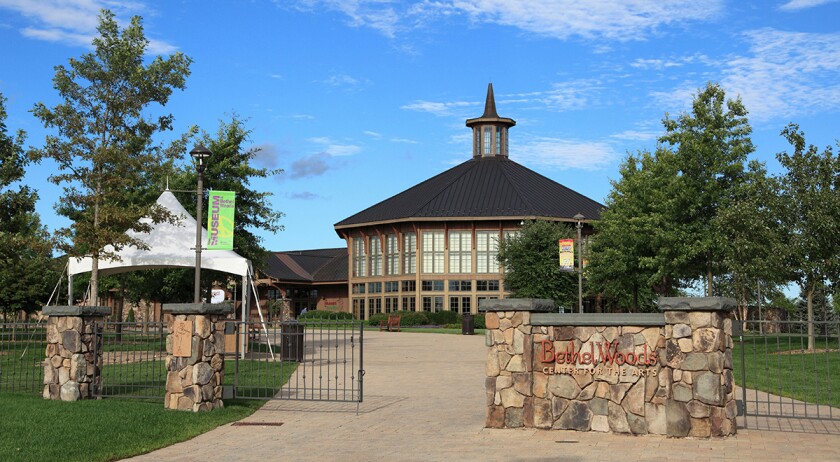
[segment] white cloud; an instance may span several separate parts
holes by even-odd
[[[543,137],[538,137],[526,142],[517,148],[511,154],[518,162],[537,167],[559,169],[563,170],[568,169],[596,170],[606,167],[617,158],[618,154],[610,143],[599,141],[585,141]]]
[[[354,145],[334,143],[329,137],[314,137],[307,140],[308,141],[315,144],[321,145],[321,150],[322,152],[331,156],[348,156],[353,155],[361,151],[361,147]]]
[[[457,102],[441,102],[421,101],[417,101],[413,103],[401,106],[401,109],[422,112],[427,112],[439,116],[453,115],[453,109],[467,107],[471,107],[478,106],[480,103],[466,102],[461,101]]]
[[[419,142],[418,141],[404,138],[392,138],[388,140],[395,143],[414,144],[419,144]]]
[[[744,33],[750,43],[751,56],[733,58],[728,62],[722,83],[729,94],[740,94],[753,119],[764,120],[779,117],[789,118],[794,115],[811,113],[820,110],[837,108],[840,104],[840,39],[840,33],[826,34],[790,32],[769,29],[763,29]]]
[[[838,1],[839,0],[791,0],[786,3],[780,6],[779,9],[783,11],[797,11],[814,7],[820,6]]]
[[[623,41],[642,40],[665,26],[692,21],[705,21],[716,17],[723,12],[723,0],[710,0],[703,2],[692,0],[629,0],[619,1],[537,0],[427,0],[413,3],[388,0],[299,0],[294,4],[299,10],[316,11],[326,9],[344,14],[350,26],[371,28],[390,38],[395,38],[398,33],[441,23],[441,19],[465,16],[474,24],[490,23],[513,27],[532,33],[563,40],[573,37],[598,38]]]
[[[335,74],[330,76],[321,82],[328,85],[337,87],[342,86],[354,86],[360,83],[360,81],[353,77],[346,74]]]
[[[382,138],[382,134],[372,131],[366,130],[362,132],[364,134],[371,137],[376,139],[380,139]]]
[[[612,134],[610,138],[614,138],[627,141],[649,141],[657,139],[661,133],[656,131],[648,130],[626,130],[619,133]]]
[[[143,15],[148,13],[148,8],[141,3],[128,1],[106,0],[0,0],[0,9],[13,10],[31,22],[21,29],[21,34],[30,38],[76,46],[90,47],[92,39],[97,35],[98,17],[101,9],[106,8],[114,12],[119,21],[130,15]],[[174,46],[158,39],[150,39],[147,54],[169,54],[178,49]]]

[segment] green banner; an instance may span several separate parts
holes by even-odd
[[[234,215],[235,205],[235,192],[231,191],[210,191],[208,203],[208,235],[207,250],[233,250]]]

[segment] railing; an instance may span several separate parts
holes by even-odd
[[[41,394],[44,389],[44,375],[43,362],[45,358],[46,342],[46,324],[33,322],[11,322],[7,323],[0,323],[0,392],[37,394]]]
[[[140,398],[163,401],[165,393],[166,371],[166,334],[163,323],[102,322],[96,324],[97,333],[102,339],[96,343],[98,349],[101,344],[102,363],[100,381],[95,379],[94,396],[101,397]]]
[[[232,373],[235,398],[362,402],[363,352],[363,330],[361,321],[309,320],[303,322],[289,322],[264,326],[261,322],[235,323],[235,332],[248,332],[247,350],[241,352],[242,342],[237,340],[235,350],[226,352],[235,356],[233,367],[228,363],[225,383],[229,384]]]
[[[732,321],[744,327],[743,332],[734,337],[741,351],[734,355],[736,370],[740,370],[741,399],[744,403],[745,414],[750,416],[840,420],[840,321],[818,321],[813,323],[814,337],[814,349],[808,349],[808,323],[804,321],[774,321]]]

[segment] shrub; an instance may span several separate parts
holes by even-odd
[[[130,308],[127,314],[125,322],[132,323],[136,322],[135,315],[133,308]]]
[[[445,326],[446,325],[457,324],[460,328],[460,316],[458,313],[451,311],[440,311],[438,312],[428,313],[430,320],[432,324]]]
[[[299,320],[353,320],[354,318],[352,313],[323,310],[310,310],[298,317]]]
[[[475,329],[486,329],[486,322],[485,313],[479,313],[475,315],[474,314]]]

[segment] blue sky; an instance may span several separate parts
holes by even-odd
[[[8,129],[28,132],[27,145],[40,146],[47,132],[29,112],[37,101],[52,105],[60,102],[52,85],[53,67],[88,51],[99,8],[110,7],[123,22],[133,15],[142,15],[152,54],[181,51],[195,59],[186,90],[175,94],[165,109],[176,117],[176,131],[159,136],[163,143],[195,124],[211,132],[234,112],[247,119],[254,145],[262,148],[257,165],[285,169],[283,174],[253,185],[273,193],[274,206],[286,214],[282,233],[262,235],[269,250],[290,250],[344,246],[332,224],[470,158],[470,133],[463,122],[482,113],[487,83],[493,82],[499,114],[518,121],[511,131],[511,159],[603,203],[626,153],[655,147],[665,112],[675,115],[688,109],[695,92],[709,81],[720,82],[731,98],[740,95],[750,113],[756,158],[766,162],[771,173],[779,170],[774,154],[789,148],[778,134],[789,121],[800,123],[809,143],[833,146],[840,135],[840,4],[833,0],[695,1],[432,0],[408,2],[381,0],[174,1],[68,0],[0,0],[0,90],[7,99]],[[45,180],[55,167],[48,162],[31,168],[26,180],[40,191],[39,212],[50,229],[68,224],[52,212],[61,190]]]

